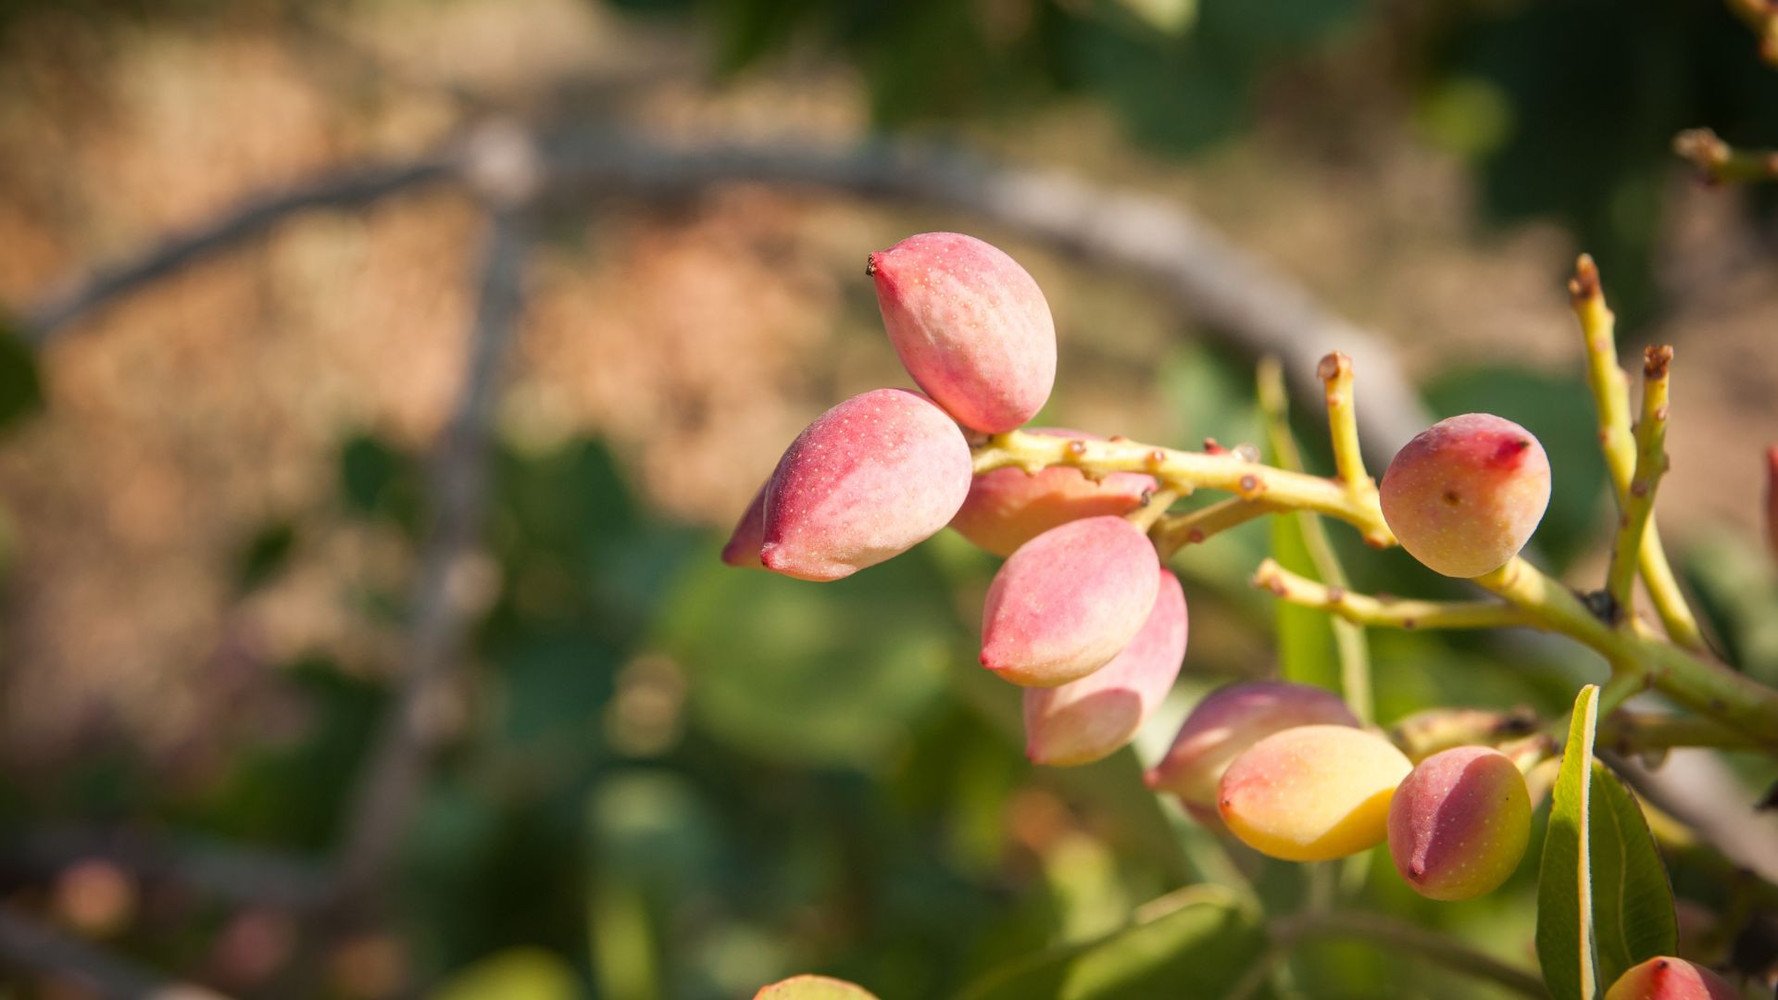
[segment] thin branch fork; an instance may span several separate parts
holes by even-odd
[[[1615,317],[1606,302],[1597,268],[1589,254],[1579,256],[1569,287],[1573,309],[1582,332],[1587,362],[1586,374],[1598,417],[1601,445],[1620,515],[1628,516],[1632,500],[1631,487],[1635,472],[1637,445],[1630,425],[1627,378],[1618,364],[1615,337]],[[1702,631],[1685,600],[1666,555],[1654,517],[1650,511],[1637,551],[1638,571],[1668,635],[1679,646],[1701,653],[1707,650]]]

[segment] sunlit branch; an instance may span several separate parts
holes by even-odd
[[[1636,458],[1636,445],[1631,429],[1626,375],[1618,365],[1615,341],[1615,318],[1605,301],[1597,268],[1589,255],[1582,255],[1577,262],[1574,276],[1569,285],[1573,308],[1584,335],[1588,384],[1594,399],[1599,423],[1601,444],[1620,513],[1627,509]],[[1701,631],[1685,600],[1666,556],[1656,524],[1651,515],[1638,550],[1638,565],[1648,593],[1670,638],[1685,648],[1701,651],[1705,649]]]
[[[1448,602],[1376,597],[1313,581],[1285,569],[1268,558],[1260,564],[1253,578],[1254,585],[1290,603],[1326,611],[1360,625],[1402,629],[1465,629],[1503,627],[1531,624],[1529,618],[1509,604],[1499,601]]]

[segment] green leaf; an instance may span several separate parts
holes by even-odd
[[[1676,951],[1676,922],[1671,889],[1651,833],[1633,796],[1612,772],[1592,757],[1599,688],[1588,684],[1577,697],[1569,738],[1554,791],[1540,879],[1536,945],[1545,980],[1556,1000],[1591,1000],[1626,970],[1644,960]]]
[[[441,1000],[572,1000],[582,994],[581,985],[571,966],[562,958],[549,951],[533,947],[513,947],[491,955],[458,972],[436,989],[434,996]]]
[[[1288,681],[1319,686],[1338,692],[1341,688],[1337,650],[1330,615],[1326,612],[1280,600],[1275,602],[1275,618],[1282,677]],[[1280,513],[1271,518],[1272,557],[1284,568],[1311,579],[1319,579],[1305,543],[1299,513]]]
[[[1595,761],[1590,806],[1589,854],[1593,888],[1593,926],[1600,984],[1614,983],[1627,969],[1657,956],[1677,953],[1676,914],[1669,880],[1651,833],[1637,801],[1621,780],[1605,766]]]
[[[1267,943],[1253,911],[1239,904],[1231,891],[1219,886],[1197,884],[1140,909],[1136,922],[1095,941],[1043,952],[987,976],[963,994],[971,1000],[1020,1000],[1031,997],[1053,997],[1059,1000],[1145,996],[1220,997],[1260,959]]]
[[[1597,718],[1598,686],[1584,685],[1575,702],[1568,739],[1553,794],[1540,873],[1536,945],[1545,982],[1555,1000],[1592,1000],[1598,988],[1591,930],[1592,914],[1591,884],[1588,875],[1588,815],[1592,754]]]

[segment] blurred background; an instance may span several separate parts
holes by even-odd
[[[730,998],[805,969],[852,977],[887,998],[950,996],[1018,956],[1115,929],[1136,905],[1226,866],[1202,832],[1141,788],[1140,774],[1195,696],[1227,680],[1332,664],[1325,621],[1278,613],[1245,579],[1289,530],[1257,523],[1182,556],[1193,634],[1177,703],[1130,750],[1091,768],[1039,772],[1024,762],[1015,695],[975,668],[976,618],[993,561],[950,535],[847,581],[819,586],[721,567],[715,553],[747,500],[802,425],[849,394],[906,380],[881,332],[863,256],[918,230],[963,229],[1011,251],[1046,289],[1063,343],[1058,391],[1040,421],[1169,444],[1260,442],[1251,362],[1281,349],[1288,364],[1362,343],[1358,407],[1380,464],[1421,419],[1486,408],[1528,425],[1552,452],[1556,497],[1536,541],[1540,561],[1580,582],[1602,574],[1610,513],[1563,280],[1581,249],[1597,256],[1630,352],[1659,339],[1678,352],[1662,526],[1725,651],[1745,670],[1778,681],[1778,588],[1757,537],[1765,444],[1778,441],[1778,237],[1770,191],[1703,184],[1668,148],[1676,130],[1705,125],[1748,147],[1778,142],[1778,71],[1760,64],[1755,36],[1714,0],[856,0],[176,0],[0,1],[0,769],[0,979],[5,997],[120,995],[166,980],[241,996]],[[1600,665],[1572,649],[1514,637],[1374,635],[1380,720],[1440,702],[1559,711]],[[1041,220],[1047,188],[999,197],[1033,176],[1063,176],[1077,208],[1142,194],[1130,221],[1186,225],[1209,241],[1182,285]],[[1528,966],[1534,864],[1502,892],[1466,905],[1428,904],[1378,875],[1367,901]],[[1301,996],[1500,996],[1361,945],[1319,945],[1293,966]],[[1707,944],[1728,949],[1735,888],[1705,858],[1674,875]],[[1334,528],[1358,586],[1404,594],[1459,593],[1396,553],[1367,553]],[[1301,872],[1245,860],[1266,899],[1300,897]],[[1311,467],[1327,468],[1312,399],[1296,407]]]

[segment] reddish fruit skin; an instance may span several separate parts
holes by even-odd
[[[1016,551],[1003,565],[988,588],[984,610],[982,664],[1005,679],[1024,686],[1053,687],[1083,677],[1107,663],[1135,637],[1154,607],[1161,572],[1155,551],[1143,531],[1120,517],[1103,516],[1070,522],[1039,535]]]
[[[759,553],[764,540],[764,514],[768,480],[756,493],[743,513],[721,553],[721,559],[725,564],[739,568],[765,568]]]
[[[1494,890],[1510,876],[1522,859],[1529,838],[1532,808],[1526,783],[1516,764],[1502,752],[1488,747],[1461,746],[1430,755],[1401,783],[1391,804],[1388,820],[1388,839],[1391,856],[1399,873],[1418,894],[1437,900],[1467,900]]]
[[[858,395],[830,409],[804,430],[785,452],[764,491],[760,559],[766,568],[801,580],[835,580],[899,554],[943,528],[964,501],[972,472],[970,449],[956,424],[926,398],[904,389],[878,389]]]
[[[1009,256],[986,242],[960,233],[918,233],[870,257],[866,272],[874,279],[879,305],[891,343],[913,380],[962,425],[988,434],[1011,430],[1031,419],[1049,398],[1056,370],[1056,336],[1050,309],[1034,279]]]
[[[1534,531],[1550,500],[1550,467],[1542,445],[1520,425],[1491,414],[1466,414],[1442,420],[1413,439],[1395,455],[1380,484],[1380,503],[1385,520],[1404,548],[1424,565],[1448,577],[1473,578],[1498,568],[1519,552]]]
[[[1359,721],[1339,697],[1321,687],[1280,681],[1259,681],[1228,684],[1203,698],[1186,718],[1165,757],[1144,776],[1149,788],[1177,795],[1186,806],[1213,812],[1217,805],[1218,784],[1229,763],[1254,743],[1284,729],[1313,724],[1360,726]]]
[[[963,506],[950,525],[972,543],[996,555],[1006,557],[1027,541],[1049,529],[1079,518],[1106,515],[1120,516],[1141,507],[1157,485],[1152,477],[1138,473],[1111,473],[1095,483],[1076,468],[1052,466],[1031,474],[1011,466],[976,475]],[[1069,439],[1099,440],[1098,436],[1068,429],[1030,429],[1026,432]]]
[[[1628,970],[1606,991],[1605,1000],[1740,1000],[1742,994],[1717,974],[1697,964],[1675,957],[1655,957]]]
[[[1022,696],[1028,758],[1037,764],[1055,766],[1079,765],[1102,759],[1126,744],[1169,692],[1180,671],[1187,644],[1188,622],[1186,598],[1177,577],[1169,571],[1161,570],[1158,594],[1147,620],[1129,644],[1104,666],[1080,679],[1052,688],[1027,688]]]

